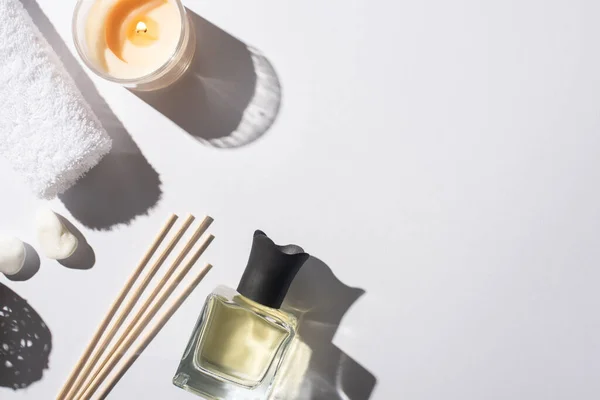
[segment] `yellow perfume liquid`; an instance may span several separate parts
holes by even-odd
[[[293,315],[277,309],[267,307],[246,298],[230,288],[220,286],[209,296],[174,380],[174,384],[208,399],[262,399],[270,391],[272,383],[292,340],[296,334],[297,320]]]
[[[291,338],[290,327],[295,326],[295,321],[284,313],[280,311],[267,308],[242,296],[238,295],[230,302],[219,296],[213,296],[208,303],[207,323],[203,329],[196,353],[196,362],[202,369],[217,374],[222,373],[228,375],[232,381],[244,386],[253,387],[260,383],[264,378],[281,347]]]

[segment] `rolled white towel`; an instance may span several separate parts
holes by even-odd
[[[7,158],[14,169],[23,176],[37,195],[43,198],[52,198],[68,189],[83,175],[94,166],[111,150],[111,140],[98,119],[66,71],[61,61],[41,34],[19,0],[0,0],[0,154]]]

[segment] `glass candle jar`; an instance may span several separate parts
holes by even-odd
[[[155,90],[168,86],[180,78],[187,70],[193,59],[195,47],[195,38],[193,26],[184,6],[180,0],[77,0],[73,18],[73,35],[77,51],[85,64],[95,73],[106,80],[117,83],[131,89],[143,91]]]

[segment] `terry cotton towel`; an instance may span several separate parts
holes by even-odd
[[[51,198],[65,191],[107,154],[111,147],[111,140],[99,121],[66,71],[61,61],[41,34],[19,0],[0,0],[0,154],[6,158],[17,172],[22,175],[39,197]]]

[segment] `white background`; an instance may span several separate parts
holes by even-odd
[[[162,199],[148,214],[108,230],[92,230],[75,220],[59,199],[49,203],[81,229],[96,253],[96,265],[88,271],[72,270],[44,258],[39,273],[27,282],[2,281],[31,303],[53,332],[53,350],[42,380],[19,392],[0,388],[0,398],[53,399],[98,322],[152,237],[170,212],[213,215],[216,240],[204,260],[214,263],[214,269],[115,389],[113,398],[194,399],[170,383],[205,296],[219,283],[235,287],[246,262],[252,232],[260,227],[279,242],[296,242],[327,264],[342,283],[367,291],[346,313],[333,343],[378,379],[371,400],[596,399],[600,397],[600,315],[598,308],[600,240],[600,59],[598,50],[600,3],[586,0],[422,1],[344,0],[314,1],[186,1],[188,7],[225,31],[261,51],[278,73],[283,95],[277,120],[261,139],[238,149],[218,149],[201,143],[127,90],[93,78],[100,92],[161,178]],[[35,245],[33,215],[40,202],[11,174],[2,172],[1,228]],[[74,1],[39,0],[40,5],[72,51],[70,21]]]

